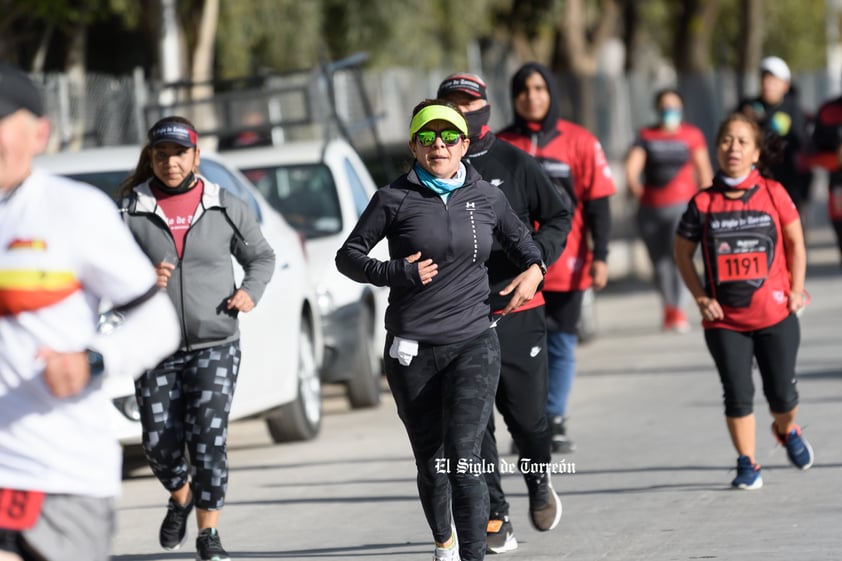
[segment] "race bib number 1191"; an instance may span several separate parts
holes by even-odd
[[[768,273],[767,258],[765,252],[752,252],[748,253],[744,253],[717,255],[717,269],[719,282],[747,281],[765,279]]]

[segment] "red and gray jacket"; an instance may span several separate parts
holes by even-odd
[[[572,224],[564,252],[547,273],[543,290],[556,292],[581,291],[591,286],[590,265],[594,259],[606,261],[611,228],[611,215],[608,197],[616,192],[610,168],[598,139],[585,128],[559,118],[555,79],[547,68],[537,63],[528,63],[517,73],[524,79],[533,72],[539,72],[544,78],[549,89],[551,103],[548,113],[541,122],[529,122],[517,115],[513,124],[498,133],[497,137],[510,143],[535,157],[553,181],[563,197],[567,197],[574,209]],[[513,78],[512,89],[513,102],[518,90],[518,86]]]

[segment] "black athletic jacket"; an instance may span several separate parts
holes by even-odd
[[[466,180],[464,186],[452,192],[446,205],[440,196],[420,184],[414,169],[376,192],[353,230],[336,255],[336,266],[340,272],[357,281],[391,287],[385,321],[386,329],[391,334],[435,345],[463,341],[476,336],[489,327],[489,281],[485,263],[491,253],[493,240],[497,238],[521,271],[542,260],[542,254],[526,227],[512,209],[502,191],[484,180],[470,164],[466,164]],[[438,266],[438,275],[427,285],[421,285],[417,265],[408,263],[404,258],[421,250],[421,259],[431,258]],[[384,262],[368,257],[369,251],[384,237],[388,239],[391,260]]]
[[[547,267],[557,260],[564,248],[571,225],[572,209],[562,198],[538,161],[528,154],[506,142],[499,141],[489,130],[483,137],[472,140],[466,159],[489,182],[503,192],[516,214],[532,233],[533,239],[540,249]],[[498,292],[522,271],[508,257],[499,242],[495,242],[487,263],[491,292],[491,310],[499,310],[506,306],[509,297],[499,296]],[[543,304],[543,298],[536,298],[520,308],[525,309]]]

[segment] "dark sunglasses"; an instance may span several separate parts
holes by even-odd
[[[426,130],[416,133],[416,139],[423,147],[428,147],[433,145],[437,137],[440,137],[444,144],[448,146],[456,145],[462,137],[462,135],[458,130],[445,129],[447,130],[437,131]]]

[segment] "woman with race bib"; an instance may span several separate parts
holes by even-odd
[[[723,387],[726,421],[732,442],[738,454],[737,475],[731,485],[738,489],[757,489],[762,487],[761,468],[755,457],[755,419],[753,408],[752,362],[755,358],[762,378],[763,388],[773,419],[772,434],[786,449],[790,462],[801,470],[807,470],[813,464],[813,451],[795,422],[798,400],[795,378],[795,365],[801,330],[796,314],[805,304],[806,251],[798,211],[782,185],[769,177],[768,168],[775,148],[764,144],[764,135],[754,120],[742,114],[731,114],[720,126],[716,140],[719,169],[710,188],[696,193],[681,219],[675,240],[675,257],[678,268],[702,315],[706,343],[718,370]],[[700,244],[704,263],[704,278],[700,279],[693,263],[693,255]]]

